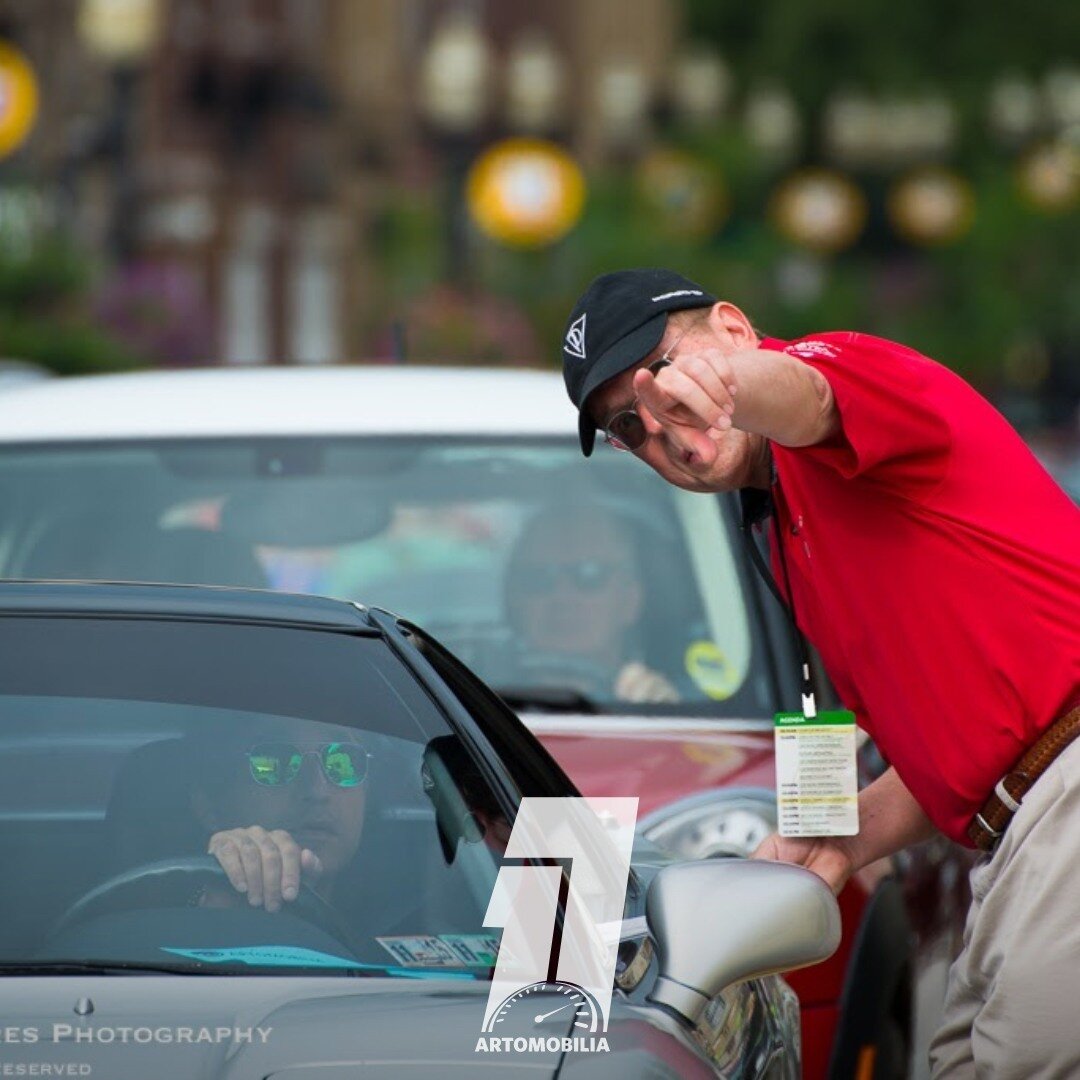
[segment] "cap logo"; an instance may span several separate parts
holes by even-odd
[[[584,313],[572,323],[566,335],[564,349],[569,354],[581,359],[586,359],[585,344],[586,313]]]
[[[669,299],[682,296],[703,296],[704,294],[701,290],[687,289],[682,289],[661,294],[651,298],[652,302],[658,302]]]

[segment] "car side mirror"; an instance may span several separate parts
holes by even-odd
[[[709,1000],[730,984],[818,963],[831,955],[839,945],[842,930],[836,898],[822,879],[809,870],[788,864],[755,860],[715,859],[669,865],[660,871],[651,884],[646,899],[646,918],[657,948],[659,972],[649,1000],[668,1007],[693,1024]]]

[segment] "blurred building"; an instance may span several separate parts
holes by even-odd
[[[0,0],[0,29],[32,59],[41,85],[41,117],[33,138],[3,170],[49,185],[56,214],[126,274],[147,263],[168,268],[179,293],[198,295],[201,303],[170,316],[179,321],[206,320],[208,360],[235,363],[333,361],[363,353],[380,291],[368,247],[372,194],[389,184],[428,185],[434,199],[448,173],[451,181],[486,142],[509,133],[536,133],[561,139],[588,165],[625,152],[643,137],[678,34],[678,0],[549,0],[544,4],[511,0]],[[121,298],[140,295],[137,281]]]

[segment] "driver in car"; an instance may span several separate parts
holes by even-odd
[[[633,656],[632,637],[642,615],[643,597],[634,553],[628,533],[611,512],[588,502],[545,507],[526,523],[508,561],[505,589],[507,616],[521,646],[518,677],[526,684],[570,686],[590,696],[639,703],[677,702],[681,696],[669,680]]]
[[[193,811],[210,834],[207,851],[219,861],[232,888],[208,888],[199,901],[202,906],[234,906],[245,896],[248,904],[274,912],[297,898],[302,881],[330,902],[356,852],[363,832],[369,756],[353,729],[282,719],[260,725],[258,737],[250,741],[234,740],[227,746],[217,741],[215,752],[203,762],[192,798]]]

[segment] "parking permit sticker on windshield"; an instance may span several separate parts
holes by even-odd
[[[777,785],[778,830],[782,837],[842,836],[855,835],[859,832],[858,818],[855,717],[851,711],[838,710],[807,716],[802,713],[781,713],[775,717],[775,750]]]
[[[377,975],[402,976],[411,978],[466,979],[477,978],[473,973],[464,972],[411,970],[415,965],[398,966],[364,963],[302,947],[274,945],[222,948],[184,948],[160,946],[162,951],[205,963],[241,963],[251,966],[355,969],[368,971]]]
[[[168,952],[191,959],[215,963],[242,963],[254,966],[288,966],[346,968],[361,968],[369,966],[349,959],[306,948],[280,945],[263,945],[225,948],[179,948],[162,946],[163,951]]]
[[[495,967],[499,951],[499,939],[493,935],[454,935],[444,934],[439,936],[441,941],[448,945],[466,964],[490,967]]]
[[[375,939],[402,966],[444,967],[479,966],[491,967],[495,965],[499,947],[498,939],[491,935],[433,935],[429,936],[383,936]]]
[[[684,653],[684,664],[687,672],[699,689],[713,700],[724,700],[730,697],[739,687],[740,676],[738,671],[729,661],[721,649],[713,641],[701,640],[690,644]]]

